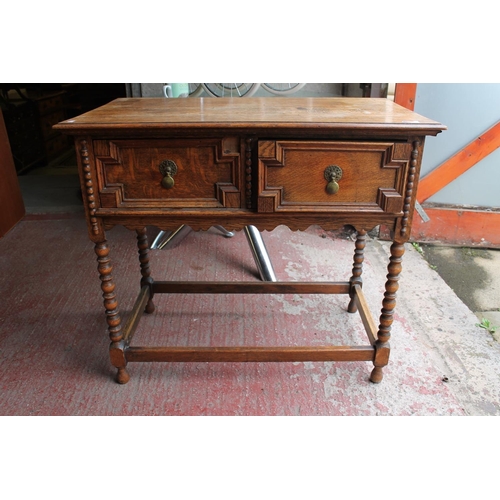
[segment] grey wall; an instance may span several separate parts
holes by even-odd
[[[447,126],[448,130],[435,137],[427,138],[422,165],[422,176],[437,167],[500,120],[500,84],[418,84],[415,103],[415,112],[439,121]],[[436,203],[468,206],[489,207],[500,207],[500,148],[492,153],[433,196],[427,201]]]

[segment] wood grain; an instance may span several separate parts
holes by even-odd
[[[252,294],[345,294],[349,293],[350,287],[350,282],[239,282],[223,282],[165,281],[157,281],[153,283],[153,289],[154,293],[196,293],[229,294],[239,293]]]
[[[126,351],[127,361],[157,362],[282,362],[315,361],[372,361],[374,350],[372,346],[315,346],[313,347],[129,347]]]
[[[61,122],[55,128],[69,134],[105,131],[111,127],[116,130],[144,131],[148,134],[155,130],[190,130],[196,129],[213,130],[215,125],[226,130],[248,128],[255,130],[264,129],[272,129],[279,132],[290,127],[296,129],[298,125],[305,129],[311,128],[316,132],[322,129],[334,131],[381,131],[402,132],[406,134],[435,135],[446,128],[442,124],[417,114],[386,99],[338,98],[287,98],[285,107],[282,99],[262,98],[239,99],[235,98],[191,98],[187,99],[133,98],[118,99],[101,107],[72,119]]]

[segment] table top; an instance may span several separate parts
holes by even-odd
[[[436,135],[447,128],[440,123],[413,112],[384,98],[343,98],[329,97],[307,98],[253,98],[121,98],[74,118],[63,121],[54,127],[68,134],[87,133],[104,129],[127,130],[155,129],[159,130],[184,129],[207,129],[216,126],[227,128],[260,130],[272,128],[285,129],[300,127],[328,130],[363,130],[367,131],[380,129],[427,135]]]

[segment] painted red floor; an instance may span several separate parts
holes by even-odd
[[[63,220],[25,220],[0,241],[0,415],[465,415],[464,405],[452,384],[443,383],[443,367],[423,346],[404,306],[396,313],[393,331],[391,360],[380,385],[368,382],[372,363],[130,363],[131,382],[122,386],[113,381],[115,371],[108,361],[108,340],[93,245],[88,239],[84,221],[77,217]],[[346,313],[347,296],[184,295],[155,297],[156,313],[144,317],[132,342],[137,345],[264,345],[367,344],[360,317]],[[213,229],[206,233],[191,233],[176,249],[151,251],[152,274],[156,279],[229,280],[259,279],[243,232],[228,240]],[[278,279],[347,280],[351,274],[353,241],[335,238],[315,226],[304,232],[292,232],[283,226],[270,233],[263,233]],[[121,312],[125,317],[137,296],[139,276],[135,234],[121,227],[108,232]],[[375,242],[368,242],[364,270],[365,292],[377,322],[385,278],[386,249]],[[400,295],[413,295],[411,266],[401,283]]]

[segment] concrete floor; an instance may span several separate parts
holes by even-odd
[[[470,248],[429,245],[421,245],[422,255],[443,279],[478,318],[479,322],[489,329],[496,340],[500,341],[500,250],[496,249]]]
[[[31,169],[18,177],[26,212],[28,215],[37,214],[84,214],[75,151],[69,150],[48,164],[43,164]]]
[[[303,363],[293,369],[295,378],[301,373],[321,380],[323,397],[326,402],[335,403],[335,410],[322,409],[323,413],[333,410],[337,414],[364,415],[500,415],[500,344],[491,332],[477,325],[482,318],[490,319],[492,326],[499,325],[500,255],[498,250],[466,249],[407,244],[393,330],[391,359],[383,382],[378,386],[360,384],[360,375],[350,371],[347,380],[338,374],[333,375],[327,367],[318,368],[312,363]],[[290,280],[299,277],[301,266],[307,261],[309,269],[319,272],[327,259],[323,242],[333,241],[332,235],[313,228],[311,232],[286,234],[264,233],[273,262],[285,260],[283,271]],[[35,180],[32,175],[20,180],[29,214],[81,211],[76,178]],[[365,264],[365,289],[371,309],[377,321],[390,243],[372,237],[367,244],[367,256]],[[288,314],[298,317],[311,311],[312,305],[307,302],[302,306],[287,299],[281,301],[281,308]],[[302,262],[291,260],[282,255],[280,239],[285,237],[291,240],[286,248],[290,253],[300,249],[300,254],[292,254]],[[52,193],[47,198],[40,188],[45,183],[51,184]],[[347,241],[331,248],[344,252]],[[48,201],[60,200],[51,209]],[[272,407],[275,414],[279,413],[279,407]]]

